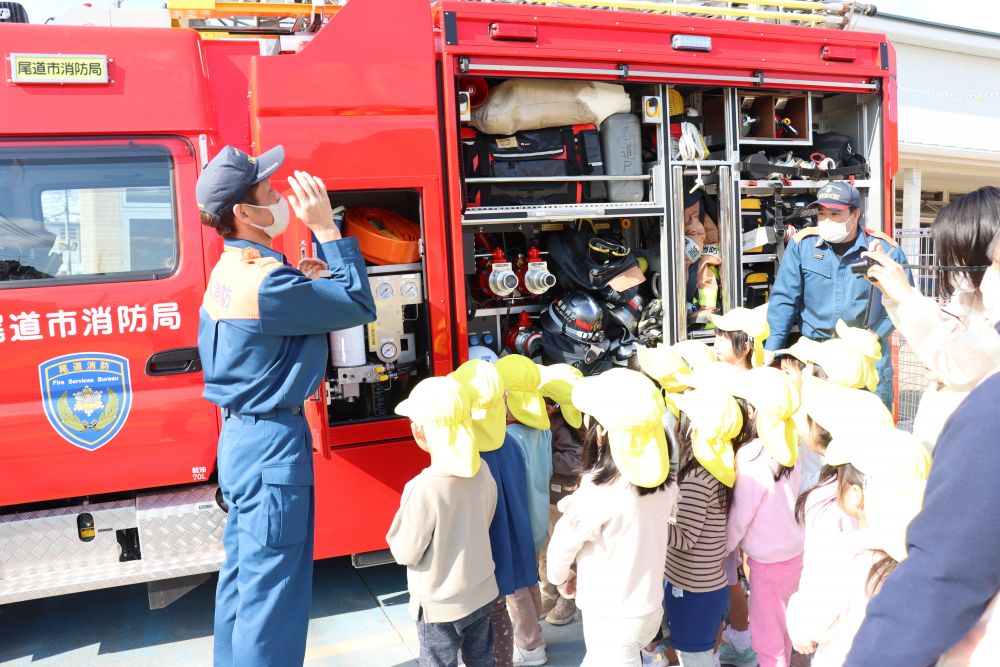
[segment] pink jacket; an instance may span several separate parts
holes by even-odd
[[[788,475],[775,482],[774,475],[779,466],[766,452],[759,438],[744,445],[736,454],[736,477],[732,505],[727,524],[727,551],[731,552],[741,547],[753,560],[763,563],[785,562],[803,553],[804,531],[794,517],[794,507],[798,492],[800,471],[797,465]]]

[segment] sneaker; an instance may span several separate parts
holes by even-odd
[[[541,599],[541,610],[538,619],[540,621],[544,620],[551,610],[556,607],[561,598],[562,597],[548,597],[543,595]]]
[[[513,649],[513,665],[521,667],[531,667],[544,665],[547,663],[546,646],[545,643],[533,650],[527,650],[519,648],[515,643]]]
[[[545,616],[545,620],[551,625],[556,626],[562,626],[570,623],[575,620],[577,609],[574,600],[570,599],[560,598],[558,602],[549,613]]]
[[[655,651],[648,651],[645,649],[641,649],[642,667],[668,667],[669,663],[667,656],[666,651],[663,647],[658,645]]]
[[[752,648],[748,648],[744,651],[737,651],[730,643],[723,643],[719,651],[719,659],[721,664],[725,666],[736,667],[757,667],[758,663],[757,657]]]

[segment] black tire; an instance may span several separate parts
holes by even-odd
[[[20,3],[12,2],[0,1],[0,14],[5,14],[9,13],[9,17],[5,18],[0,18],[0,22],[19,23],[29,23],[29,19],[26,11]],[[10,12],[3,12],[4,8]]]

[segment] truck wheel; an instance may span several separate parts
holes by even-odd
[[[12,2],[0,1],[0,22],[21,23],[29,23],[29,19],[26,11],[20,3]]]

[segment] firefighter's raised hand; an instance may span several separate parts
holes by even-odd
[[[289,203],[298,218],[315,234],[318,241],[322,243],[342,238],[339,230],[333,222],[333,213],[326,187],[322,180],[303,171],[296,170],[288,180],[290,186],[294,194],[288,197]]]
[[[307,277],[314,280],[321,277],[323,271],[328,270],[328,266],[324,261],[314,258],[307,258],[302,259],[297,266],[298,270],[304,274]]]

